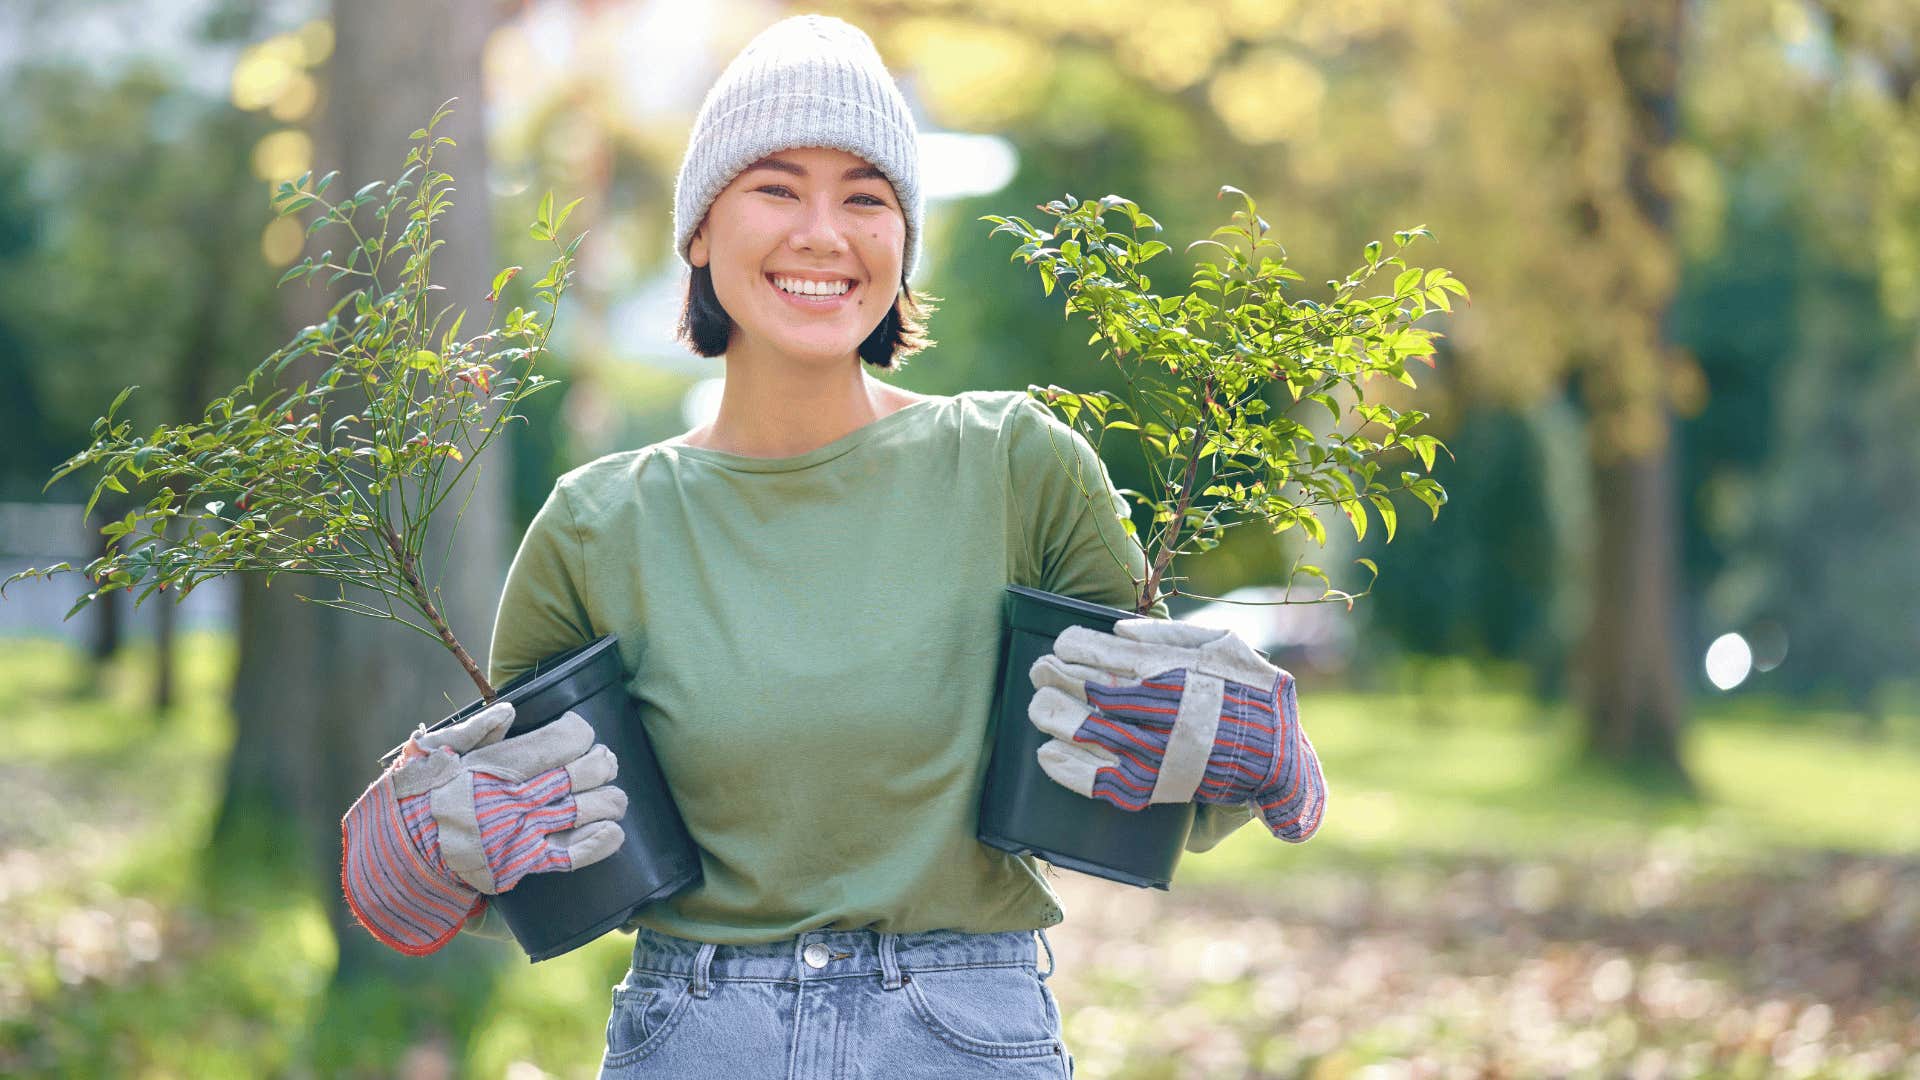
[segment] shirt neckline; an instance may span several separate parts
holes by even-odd
[[[931,395],[919,399],[859,427],[839,438],[805,453],[780,457],[762,457],[679,443],[667,442],[660,445],[678,455],[715,464],[735,471],[759,473],[784,473],[812,467],[840,457],[887,430],[904,422],[907,414],[914,413],[922,406],[950,400],[947,396]]]

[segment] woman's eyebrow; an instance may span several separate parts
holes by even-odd
[[[809,175],[805,167],[797,163],[776,157],[766,157],[750,165],[747,171],[762,170],[777,171],[804,178]],[[882,171],[871,165],[863,164],[846,170],[842,175],[841,180],[872,179],[887,179]]]

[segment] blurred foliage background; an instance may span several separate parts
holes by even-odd
[[[516,540],[560,471],[687,430],[712,406],[720,368],[672,341],[685,272],[669,253],[673,180],[703,93],[744,41],[784,14],[823,10],[867,29],[915,108],[931,193],[919,291],[941,298],[931,349],[888,378],[924,394],[1046,385],[1116,389],[1120,378],[979,220],[1061,197],[1124,193],[1164,223],[1172,250],[1151,268],[1163,292],[1183,289],[1186,245],[1227,220],[1220,184],[1251,193],[1307,284],[1348,272],[1365,242],[1423,223],[1438,239],[1416,260],[1445,265],[1474,290],[1407,402],[1432,413],[1447,507],[1402,506],[1395,541],[1329,520],[1327,551],[1243,530],[1183,570],[1197,594],[1271,600],[1302,553],[1351,590],[1381,575],[1357,604],[1175,605],[1176,617],[1230,619],[1300,677],[1302,718],[1323,754],[1332,794],[1322,833],[1299,849],[1247,830],[1184,865],[1165,895],[1060,873],[1069,919],[1053,933],[1068,1044],[1079,1076],[1920,1076],[1920,500],[1920,10],[1905,0],[1486,0],[1412,5],[1373,0],[1130,0],[1066,7],[995,1],[455,3],[451,0],[19,0],[0,19],[0,563],[12,569],[91,556],[108,504],[83,528],[79,478],[42,489],[122,385],[138,425],[186,420],[327,305],[322,291],[272,286],[305,239],[267,209],[273,183],[340,167],[344,191],[397,173],[406,133],[456,94],[458,216],[443,260],[457,295],[480,295],[494,267],[534,260],[525,226],[540,191],[587,196],[571,223],[590,229],[544,394],[475,486],[451,618],[467,642],[483,642]],[[421,961],[393,956],[350,922],[338,897],[338,821],[388,745],[471,694],[444,654],[294,603],[287,579],[206,586],[184,604],[98,605],[64,623],[77,583],[16,584],[0,608],[0,1074],[30,1076],[591,1076],[630,940],[618,935],[532,968],[507,947],[465,939]],[[1115,482],[1139,488],[1138,462],[1113,460]]]

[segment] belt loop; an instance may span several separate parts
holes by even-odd
[[[1044,982],[1057,968],[1057,964],[1049,942],[1043,929],[1037,929],[1040,941],[1045,948],[1049,964],[1048,969],[1045,973],[1038,973],[1037,958],[1035,968],[1039,978]]]
[[[717,950],[717,943],[703,943],[696,957],[692,989],[694,996],[705,999],[711,995],[710,972],[711,961]]]
[[[904,980],[898,964],[896,953],[897,934],[889,932],[879,932],[880,942],[879,952],[882,966],[883,988],[887,990],[899,990],[904,984]]]

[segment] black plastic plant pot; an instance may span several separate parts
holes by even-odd
[[[633,698],[626,692],[615,636],[608,635],[546,659],[497,690],[514,705],[515,715],[508,737],[533,731],[572,711],[580,715],[615,756],[619,770],[614,782],[630,797],[622,825],[626,839],[612,856],[573,871],[528,873],[509,891],[488,898],[533,963],[577,949],[621,925],[638,907],[677,894],[702,879],[699,855],[660,771]],[[488,704],[478,699],[432,726],[429,731],[466,719]]]
[[[1068,626],[1080,625],[1107,632],[1121,619],[1138,617],[1131,612],[1022,586],[1008,585],[1003,595],[1002,648],[993,715],[992,753],[980,801],[977,839],[990,846],[1017,854],[1030,853],[1054,865],[1138,887],[1167,890],[1195,818],[1194,803],[1156,803],[1134,811],[1076,793],[1045,774],[1036,753],[1051,737],[1030,721],[1027,710],[1035,692],[1028,671]]]

